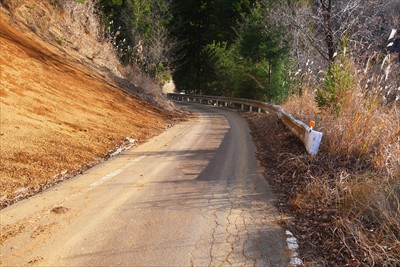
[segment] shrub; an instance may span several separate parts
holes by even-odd
[[[388,102],[382,95],[382,88],[387,88],[388,80],[380,77],[386,77],[388,73],[373,67],[366,69],[356,65],[351,56],[344,54],[331,65],[321,88],[312,95],[310,90],[302,89],[306,93],[301,96],[291,96],[283,107],[296,115],[296,111],[306,105],[308,113],[297,113],[302,118],[317,118],[319,130],[324,133],[320,154],[315,158],[298,159],[308,166],[307,171],[302,173],[298,166],[293,166],[303,177],[297,178],[309,182],[303,187],[297,188],[297,192],[291,201],[299,213],[325,218],[324,252],[334,254],[339,265],[344,262],[356,266],[395,266],[399,263],[400,247],[400,115],[397,102]],[[397,65],[391,65],[392,70],[396,71]],[[317,243],[320,236],[311,241]],[[370,77],[376,77],[372,84]],[[317,107],[310,104],[315,101]]]
[[[338,59],[330,65],[327,72],[326,71],[325,80],[323,86],[318,90],[317,90],[315,99],[319,107],[337,115],[339,114],[343,106],[346,102],[350,101],[350,98],[354,92],[351,92],[351,90],[356,90],[356,82],[354,78],[356,73],[354,67],[353,63],[350,58],[346,56],[345,52],[343,52],[339,59]]]

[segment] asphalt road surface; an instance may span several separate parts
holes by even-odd
[[[195,113],[192,119],[174,126],[162,134],[80,175],[31,198],[20,202],[0,211],[2,228],[1,241],[1,265],[77,266],[289,266],[285,232],[278,224],[279,217],[276,208],[272,205],[273,196],[255,157],[255,149],[245,120],[234,111],[213,107],[193,104],[186,107]]]

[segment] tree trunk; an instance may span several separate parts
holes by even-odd
[[[325,41],[327,48],[328,60],[329,58],[329,63],[333,63],[334,57],[336,50],[336,45],[334,39],[333,33],[332,18],[332,0],[328,0],[326,3],[324,0],[320,0],[321,6],[323,11],[324,25],[325,37]]]

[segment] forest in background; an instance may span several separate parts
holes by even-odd
[[[121,0],[49,0],[61,13],[74,19],[65,23],[64,31],[53,31],[52,24],[41,12],[33,16],[22,16],[29,28],[39,36],[38,26],[42,25],[50,41],[81,55],[82,60],[97,60],[105,55],[101,62],[118,77],[122,77],[123,67],[114,63],[115,53],[131,75],[127,78],[138,95],[152,103],[167,102],[158,85],[173,77],[179,91],[249,98],[282,104],[283,108],[301,120],[316,120],[315,129],[325,134],[317,157],[305,155],[304,151],[294,155],[291,148],[279,154],[269,153],[269,164],[278,164],[274,177],[295,181],[285,192],[291,216],[299,228],[289,228],[299,239],[302,260],[311,266],[398,266],[400,251],[400,112],[399,108],[400,80],[398,52],[399,36],[396,32],[399,28],[400,1],[396,0],[290,0],[283,1],[263,0],[256,1],[236,0],[229,1]],[[88,43],[86,39],[80,39],[83,33],[98,39],[98,44]],[[12,10],[17,1],[0,0],[1,5],[7,5]],[[155,86],[148,77],[155,79],[159,84]],[[114,50],[105,49],[112,43]],[[159,94],[144,94],[153,90]]]
[[[329,79],[334,65],[341,60],[340,54],[351,56],[354,64],[361,69],[369,67],[371,72],[377,72],[376,67],[391,68],[391,73],[380,86],[384,89],[381,95],[393,102],[398,96],[397,89],[399,69],[398,65],[384,66],[389,36],[392,30],[399,27],[400,2],[395,0],[372,0],[368,1],[354,0],[288,0],[284,1],[270,0],[211,0],[189,1],[165,0],[102,0],[98,2],[106,29],[123,63],[139,65],[143,71],[162,82],[173,78],[178,90],[193,93],[240,97],[280,103],[293,93],[301,94],[304,81],[313,86]],[[326,92],[319,93],[318,103],[323,105],[331,95],[329,85],[325,85]]]

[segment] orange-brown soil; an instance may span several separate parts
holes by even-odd
[[[61,178],[75,173],[92,165],[102,159],[112,150],[123,143],[127,136],[140,141],[160,133],[173,120],[174,114],[144,102],[134,96],[124,92],[103,74],[80,63],[71,56],[61,53],[55,47],[45,43],[39,39],[15,29],[5,19],[0,18],[0,106],[1,112],[0,127],[0,207],[4,206],[19,195],[24,196],[34,193]]]

